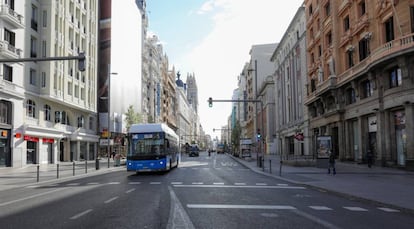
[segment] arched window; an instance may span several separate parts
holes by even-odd
[[[29,99],[28,101],[27,99],[26,106],[26,116],[33,118],[36,118],[36,105],[34,101]]]
[[[45,104],[44,107],[44,120],[46,121],[50,121],[51,119],[51,107],[49,105]]]

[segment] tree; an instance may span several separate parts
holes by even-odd
[[[231,140],[234,145],[234,152],[238,152],[239,151],[240,139],[241,133],[241,129],[240,122],[237,120],[233,129],[232,130]]]
[[[130,127],[133,124],[141,123],[142,121],[142,115],[138,113],[135,112],[133,107],[134,106],[130,105],[125,115],[126,115],[126,127],[128,131]]]

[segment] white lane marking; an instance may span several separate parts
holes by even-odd
[[[124,193],[128,193],[127,194],[132,192],[136,190],[137,189],[133,188],[128,190]]]
[[[224,185],[224,183],[222,182],[217,182],[213,183],[213,185]]]
[[[279,186],[288,186],[288,184],[276,184]]]
[[[67,184],[67,186],[78,186],[81,184],[79,183],[71,183]]]
[[[359,207],[342,207],[344,208],[351,211],[367,211],[369,210]]]
[[[107,204],[119,198],[117,195],[116,197],[114,197],[108,200],[104,201],[105,204]]]
[[[180,228],[193,229],[195,228],[193,224],[181,203],[170,186],[168,186],[168,187],[170,194],[170,211],[169,218],[166,229],[173,229]]]
[[[56,189],[52,190],[42,193],[37,194],[23,198],[14,200],[8,202],[0,203],[0,207],[8,205],[22,201],[38,197],[49,194],[54,192],[61,191],[67,188],[58,188],[60,189]]]
[[[218,209],[263,209],[270,210],[268,209],[279,210],[295,210],[296,208],[292,206],[282,205],[236,205],[218,204],[187,204],[187,207],[190,208],[199,208]]]
[[[234,183],[234,185],[246,185],[246,183]]]
[[[108,182],[107,184],[111,185],[120,184],[120,182]]]
[[[309,206],[309,208],[316,210],[322,210],[320,211],[327,210],[333,210],[331,208],[324,206]]]
[[[382,207],[381,207],[377,209],[387,212],[401,212],[399,210],[395,209],[388,208]]]
[[[38,188],[42,186],[37,185],[30,185],[32,186],[27,186],[24,188]]]
[[[256,185],[261,186],[266,186],[268,184],[264,183],[256,183]]]
[[[312,215],[309,214],[298,210],[291,211],[300,216],[308,219],[323,226],[324,227],[330,229],[339,229],[341,228],[334,225],[329,222]]]
[[[203,185],[203,182],[192,182],[193,185]]]
[[[93,210],[91,209],[89,209],[85,211],[71,217],[69,218],[73,220],[74,220],[82,216],[87,214]]]
[[[100,183],[96,182],[89,182],[91,183],[87,183],[87,185],[98,185]]]
[[[174,187],[188,187],[207,188],[255,188],[272,189],[306,189],[305,187],[295,186],[259,186],[237,185],[200,185],[194,184],[192,185],[174,185]]]
[[[172,185],[176,185],[181,184],[184,182],[171,182]]]
[[[162,183],[160,182],[150,182],[150,185],[160,185]]]
[[[129,182],[129,184],[133,185],[140,184],[142,183],[140,182]]]

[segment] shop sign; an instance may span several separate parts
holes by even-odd
[[[38,137],[34,137],[25,135],[24,138],[25,141],[39,142],[39,138]]]
[[[54,139],[52,138],[44,138],[42,139],[43,143],[54,143]]]

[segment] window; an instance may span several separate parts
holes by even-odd
[[[318,54],[320,58],[322,54],[322,48],[320,44],[318,47]]]
[[[309,9],[309,15],[310,17],[313,13],[313,8],[312,4],[310,4]]]
[[[4,64],[3,65],[3,80],[4,80],[8,81],[13,82],[13,68],[11,66]]]
[[[47,44],[45,40],[43,41],[42,42],[42,57],[46,57],[47,49]]]
[[[329,31],[326,36],[326,40],[327,46],[331,46],[332,44],[332,35],[331,31]]]
[[[386,21],[384,22],[385,30],[385,38],[386,42],[390,42],[390,41],[394,40],[394,30],[393,21],[393,17],[391,17]]]
[[[348,31],[350,27],[350,22],[348,14],[344,19],[343,21],[344,27],[344,31]]]
[[[78,117],[78,123],[77,127],[79,128],[83,128],[84,126],[84,116],[82,115]]]
[[[10,31],[5,28],[4,31],[4,40],[8,42],[11,46],[15,46],[15,33],[11,31]]]
[[[51,119],[51,108],[50,106],[46,104],[45,106],[44,104],[44,120],[46,121],[50,121]]]
[[[389,71],[390,87],[391,88],[398,87],[402,85],[402,78],[401,69],[397,67],[396,67]]]
[[[75,85],[75,89],[74,93],[76,98],[79,98],[79,86],[77,85]]]
[[[329,2],[324,6],[325,12],[326,17],[330,16],[331,13],[330,2]]]
[[[89,117],[89,129],[93,130],[94,128],[94,118],[93,117]]]
[[[59,111],[55,111],[55,123],[60,123],[61,121],[61,112]]]
[[[371,97],[373,94],[373,86],[372,81],[368,80],[367,80],[362,83],[363,89],[363,94],[364,98]]]
[[[85,100],[85,88],[81,88],[81,99],[84,100]]]
[[[8,101],[0,100],[0,123],[8,124],[12,124],[12,115],[11,117],[12,109],[12,103]]]
[[[349,50],[346,52],[347,58],[347,64],[348,68],[350,68],[354,66],[353,54],[353,50]]]
[[[353,88],[349,88],[348,90],[347,88],[346,94],[347,98],[346,96],[346,103],[347,105],[352,104],[356,102],[356,97],[355,90]]]
[[[369,40],[365,38],[363,38],[363,39],[359,41],[359,55],[360,61],[361,61],[368,57],[369,53]]]
[[[365,0],[364,0],[360,2],[359,5],[359,10],[360,16],[363,16],[366,12],[366,7]]]
[[[68,82],[68,86],[67,91],[68,89],[68,95],[72,95],[72,91],[73,91],[72,87],[72,83],[70,82]]]
[[[47,26],[47,12],[45,9],[42,14],[42,24],[45,29]]]
[[[46,73],[44,72],[42,72],[41,77],[41,87],[44,88],[46,87]]]
[[[411,26],[411,32],[414,33],[414,6],[411,6],[410,8],[410,12]]]
[[[26,116],[33,118],[36,118],[36,114],[35,109],[36,111],[36,105],[34,101],[32,100],[27,100],[26,105]]]
[[[31,22],[31,28],[36,31],[37,31],[38,21],[37,19],[38,15],[38,8],[34,5],[32,5],[32,9]]]
[[[30,69],[30,78],[29,76],[30,85],[36,86],[36,71],[34,69]]]
[[[36,38],[32,37],[31,36],[30,45],[31,45],[30,50],[30,57],[34,57],[33,58],[37,57],[37,42]]]

